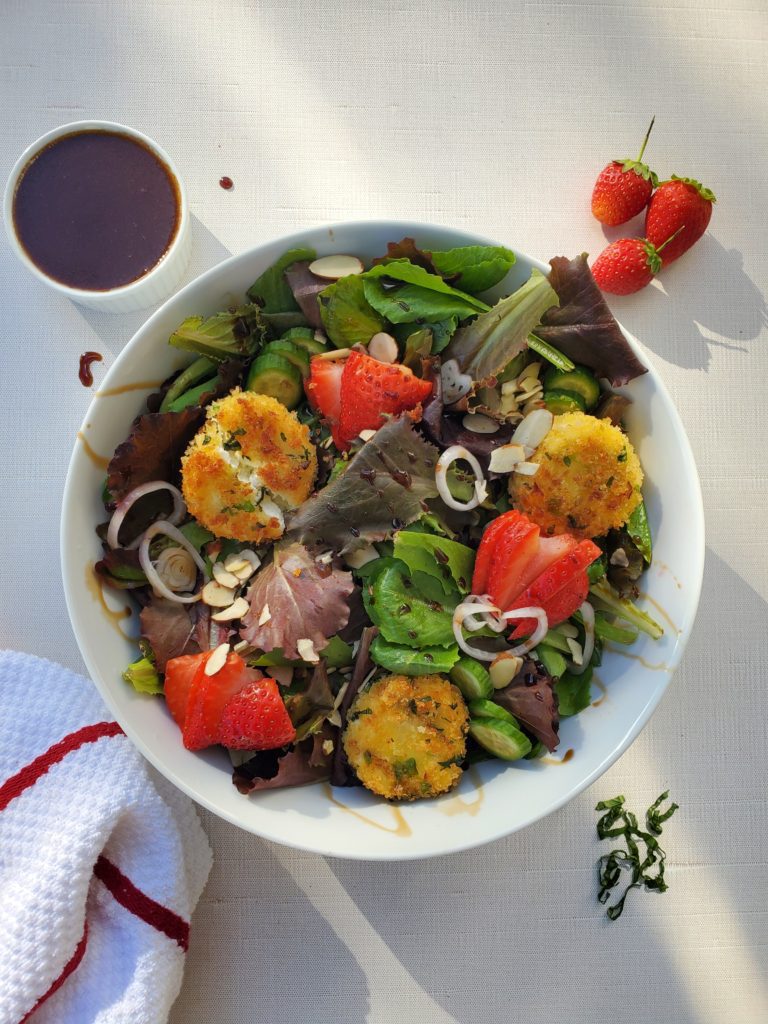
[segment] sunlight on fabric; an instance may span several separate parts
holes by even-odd
[[[304,893],[311,904],[326,921],[357,962],[365,974],[369,988],[369,1008],[367,1021],[375,1022],[391,1020],[393,993],[397,993],[398,1005],[408,1007],[409,1020],[439,1021],[443,1024],[458,1024],[455,1017],[451,1016],[424,991],[405,968],[362,912],[323,858],[297,859],[290,850],[274,845],[271,852]],[[303,868],[311,863],[312,886],[307,888]]]

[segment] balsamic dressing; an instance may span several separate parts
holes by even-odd
[[[170,247],[179,227],[181,202],[177,182],[165,164],[140,141],[120,133],[97,130],[77,132],[56,139],[33,157],[19,178],[13,202],[13,220],[16,234],[27,255],[43,273],[67,286],[90,291],[105,291],[129,284],[152,270]]]
[[[80,356],[78,376],[82,385],[86,387],[92,387],[94,380],[91,368],[91,363],[102,361],[103,357],[100,353],[93,351],[87,351]]]

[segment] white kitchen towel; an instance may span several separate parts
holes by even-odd
[[[165,1020],[180,987],[189,940],[189,919],[212,866],[210,849],[191,802],[168,784],[158,780],[102,704],[91,682],[43,659],[8,651],[0,652],[0,1024],[159,1024]]]

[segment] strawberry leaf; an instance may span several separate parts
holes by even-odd
[[[697,180],[690,178],[677,176],[673,174],[669,180],[680,182],[693,187],[697,190],[702,199],[713,203],[717,201],[714,193]]]

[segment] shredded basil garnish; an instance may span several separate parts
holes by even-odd
[[[597,832],[600,839],[623,837],[626,843],[626,849],[616,849],[600,857],[598,864],[598,878],[600,886],[598,899],[601,904],[608,902],[612,891],[621,881],[622,868],[628,868],[631,873],[631,880],[619,900],[607,909],[607,916],[612,921],[621,916],[629,890],[643,886],[648,890],[664,892],[668,887],[664,879],[666,854],[656,839],[662,832],[662,824],[670,818],[678,808],[678,804],[672,803],[663,811],[660,805],[669,798],[669,791],[664,791],[645,813],[647,833],[639,828],[636,816],[624,807],[625,796],[621,795],[598,803],[594,809],[605,812],[597,823]],[[641,844],[645,845],[645,856],[641,855]]]

